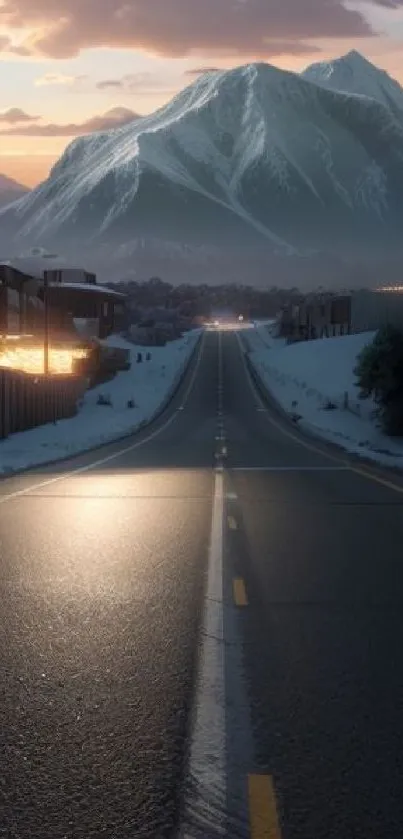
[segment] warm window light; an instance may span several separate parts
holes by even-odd
[[[44,371],[44,345],[22,344],[15,346],[20,336],[6,336],[6,341],[0,339],[0,367],[16,370],[30,374],[42,375]],[[74,362],[88,357],[88,350],[80,347],[49,347],[49,372],[54,375],[71,375],[74,371]]]

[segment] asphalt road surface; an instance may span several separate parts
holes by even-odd
[[[219,558],[223,566],[223,643],[225,808],[201,835],[279,839],[398,839],[403,835],[403,483],[305,438],[259,397],[250,380],[236,335],[207,333],[182,385],[165,415],[139,435],[66,462],[0,482],[0,835],[12,839],[164,839],[176,834],[191,766],[189,762],[207,568]],[[219,475],[224,491],[222,557],[211,552],[212,513]]]

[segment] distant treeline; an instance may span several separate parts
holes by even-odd
[[[227,310],[236,315],[252,318],[265,317],[274,317],[283,306],[301,302],[307,296],[297,288],[280,288],[274,285],[266,289],[258,289],[248,285],[226,284],[217,286],[184,284],[174,286],[158,277],[153,277],[148,280],[141,282],[130,280],[108,285],[127,294],[132,311],[155,308],[179,309],[182,315],[192,317],[211,317],[218,311]],[[315,293],[325,296],[333,292],[318,287]]]

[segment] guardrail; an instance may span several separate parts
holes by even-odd
[[[11,434],[61,419],[73,416],[77,413],[77,404],[85,390],[85,383],[83,379],[75,376],[64,377],[58,376],[35,376],[6,368],[0,370],[0,439],[4,439]]]

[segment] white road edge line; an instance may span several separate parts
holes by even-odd
[[[202,644],[196,694],[194,725],[191,738],[189,768],[193,801],[189,801],[189,819],[185,818],[184,830],[181,835],[186,839],[201,835],[196,828],[193,835],[192,826],[196,816],[208,825],[214,825],[214,836],[225,836],[226,786],[225,708],[224,632],[223,609],[223,543],[224,521],[224,476],[220,470],[214,473],[214,489],[206,596],[204,610]]]
[[[351,471],[348,466],[279,466],[252,466],[248,467],[246,466],[238,467],[231,467],[231,472],[342,472]]]
[[[162,425],[143,439],[137,442],[125,447],[114,453],[84,466],[59,475],[50,479],[31,485],[27,488],[10,493],[6,495],[0,496],[0,505],[14,498],[28,494],[40,488],[62,481],[67,480],[77,475],[88,472],[141,447],[157,437],[171,425],[178,416],[178,412],[174,411]],[[200,365],[204,349],[205,337],[205,331],[201,339],[199,351],[195,367],[187,389],[184,396],[182,404],[185,405],[190,397]],[[24,477],[24,475],[16,475],[15,477]],[[71,457],[78,457],[81,455],[78,454]],[[57,461],[55,461],[55,468],[57,468]]]
[[[257,400],[262,408],[265,408],[264,414],[266,419],[285,436],[291,439],[305,448],[337,463],[343,462],[342,456],[333,455],[323,450],[319,447],[302,439],[285,428],[278,422],[274,418],[265,407],[259,392],[251,376],[246,363],[244,349],[239,334],[235,332],[241,354],[242,360],[252,394]],[[363,477],[398,493],[403,495],[403,487],[389,480],[368,471],[364,468],[350,464],[346,464],[346,470],[359,475]]]
[[[306,449],[314,452],[334,462],[340,463],[341,458],[321,450],[319,446],[307,442],[283,427],[281,423],[276,421],[271,415],[264,404],[260,394],[254,383],[247,366],[246,362],[244,349],[240,338],[238,332],[235,332],[248,382],[252,393],[254,397],[258,402],[260,407],[265,409],[265,419],[285,436],[297,443]]]

